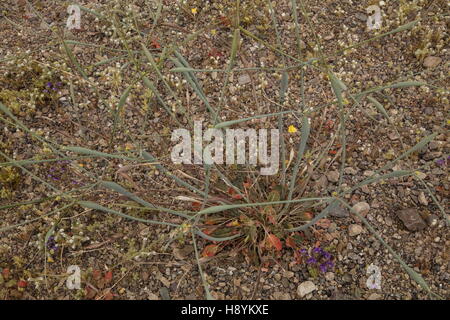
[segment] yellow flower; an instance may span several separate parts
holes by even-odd
[[[183,233],[188,233],[186,232],[190,231],[191,225],[189,224],[183,223],[181,226],[181,228]]]
[[[133,145],[130,143],[126,143],[125,146],[125,150],[128,151],[133,149]]]
[[[235,220],[231,222],[226,226],[239,226],[240,225],[238,221]]]
[[[191,10],[192,14],[196,15],[197,13],[197,8],[192,8]]]
[[[212,29],[211,32],[212,35],[216,35],[217,34],[217,30],[216,29]]]
[[[288,127],[288,132],[291,133],[295,133],[297,132],[297,128],[295,126],[291,125]]]

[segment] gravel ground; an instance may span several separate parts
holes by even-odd
[[[191,67],[199,69],[227,69],[230,55],[234,1],[129,1],[79,1],[87,8],[103,13],[115,8],[120,22],[128,27],[123,31],[126,44],[111,23],[82,10],[82,30],[65,29],[68,1],[8,1],[1,2],[0,29],[0,101],[11,109],[14,115],[38,136],[64,146],[79,146],[109,153],[127,152],[137,145],[156,157],[175,174],[201,187],[206,174],[201,166],[174,165],[170,161],[171,131],[190,121],[209,118],[202,100],[188,87],[180,74],[168,72],[175,66],[169,60],[162,65],[163,74],[178,98],[174,99],[154,73],[150,76],[164,94],[163,99],[176,115],[177,123],[165,111],[155,95],[138,82],[129,95],[120,114],[120,125],[115,131],[113,112],[126,88],[136,80],[136,72],[149,67],[147,60],[137,58],[140,65],[127,64],[125,48],[140,50],[139,42],[143,39],[152,55],[159,56],[176,43]],[[321,52],[336,75],[355,93],[377,86],[402,81],[423,81],[433,85],[384,90],[373,95],[385,108],[389,121],[365,98],[349,116],[346,128],[347,158],[342,187],[351,188],[432,132],[436,137],[423,148],[396,163],[394,170],[417,170],[416,177],[395,178],[362,187],[345,197],[407,264],[422,276],[434,293],[445,299],[449,297],[449,241],[448,235],[449,151],[448,32],[449,18],[445,1],[380,1],[384,22],[380,31],[368,31],[366,7],[377,1],[344,2],[305,0],[311,25],[301,19],[301,49],[306,60],[318,56],[317,39],[324,45]],[[45,180],[62,193],[95,182],[92,175],[119,183],[151,203],[176,210],[191,209],[191,204],[178,199],[187,192],[154,166],[118,159],[82,159],[26,165],[32,175],[11,167],[0,167],[0,229],[33,219],[37,220],[0,233],[0,299],[203,299],[205,295],[190,234],[177,234],[167,227],[148,225],[74,205],[55,214],[50,212],[67,204],[61,197],[49,197],[57,192],[36,177]],[[226,245],[213,257],[204,256],[199,259],[213,296],[218,299],[434,299],[412,280],[389,251],[376,239],[361,220],[344,207],[339,207],[308,231],[299,233],[300,247],[307,257],[318,247],[331,256],[333,267],[317,272],[305,256],[283,243],[283,250],[266,252],[260,256],[257,263],[231,245]],[[283,105],[278,104],[281,73],[276,71],[245,71],[230,74],[220,121],[297,108],[302,99],[299,68],[289,71],[289,88]],[[304,67],[305,99],[307,107],[312,108],[310,153],[315,156],[332,140],[339,121],[337,108],[328,80],[318,70]],[[0,121],[0,162],[33,158],[46,159],[52,156],[51,147],[8,122]],[[235,68],[278,67],[295,63],[242,33]],[[337,139],[305,187],[305,195],[331,195],[338,185],[341,147]],[[277,41],[266,1],[241,1],[240,25],[265,42],[274,45]],[[298,56],[295,28],[291,14],[291,1],[279,0],[274,7],[283,52],[292,57]],[[218,103],[225,80],[223,72],[198,72],[197,76],[208,99]],[[96,201],[106,206],[118,203],[137,204],[109,190],[95,188],[77,192],[83,200]],[[287,154],[299,140],[300,132],[289,133],[288,126],[300,127],[301,120],[288,113],[284,119]],[[346,51],[341,50],[417,19],[421,20],[412,29],[387,36]],[[67,268],[71,265],[79,265],[83,284],[81,290],[68,290],[66,286]],[[84,80],[60,39],[76,41],[66,45],[87,72],[89,81]],[[256,128],[276,128],[277,118],[263,118],[246,123]],[[381,277],[380,288],[369,288],[367,282],[374,276],[367,270],[370,265],[377,267]],[[243,180],[247,171],[234,168],[224,168],[233,181]],[[183,223],[180,218],[159,213],[151,215],[152,219],[173,223]],[[212,173],[213,195],[219,196],[220,177]],[[127,214],[144,218],[150,215],[137,209],[127,209]],[[275,183],[269,178],[261,182],[268,194]],[[35,200],[41,201],[10,208],[9,204]],[[201,239],[197,243],[201,252],[210,242]],[[141,36],[130,26],[138,24]]]

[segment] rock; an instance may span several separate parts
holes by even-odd
[[[393,220],[389,217],[385,217],[385,222],[387,226],[392,226],[393,224]]]
[[[371,192],[368,186],[366,185],[365,185],[361,187],[361,191],[362,191],[367,194],[371,194],[369,193]]]
[[[337,229],[337,224],[333,222],[334,223],[330,223],[330,226],[329,226],[327,231],[330,233],[332,233],[336,231]]]
[[[347,284],[352,282],[353,281],[352,276],[348,273],[347,273],[343,275],[342,278],[343,283]]]
[[[170,297],[168,289],[165,287],[161,287],[163,288],[160,288],[159,292],[162,300],[170,300]]]
[[[424,109],[424,113],[427,115],[431,115],[435,112],[434,111],[432,107],[427,107]]]
[[[332,171],[328,172],[326,176],[328,180],[328,181],[333,182],[335,183],[339,181],[339,172],[337,171]]]
[[[363,175],[369,177],[374,175],[375,173],[374,171],[370,170],[365,170],[363,173]]]
[[[442,60],[440,57],[430,56],[429,56],[424,59],[423,66],[426,68],[433,68],[440,64]]]
[[[383,298],[380,294],[374,293],[373,293],[366,299],[369,300],[381,300]]]
[[[427,161],[432,160],[438,158],[442,155],[442,152],[436,151],[432,152],[429,152],[425,154],[424,153],[423,159]]]
[[[392,132],[388,134],[389,139],[394,141],[399,139],[400,137],[397,132]]]
[[[416,231],[424,229],[426,227],[426,223],[425,223],[416,209],[412,208],[407,208],[409,209],[404,209],[397,212],[397,215],[399,218],[404,224],[407,229],[411,231]]]
[[[367,21],[367,15],[366,15],[362,13],[358,13],[354,16],[359,20],[365,22]]]
[[[278,273],[274,275],[274,279],[277,281],[280,281],[282,277],[281,274]]]
[[[181,249],[176,247],[173,249],[173,253],[174,257],[178,260],[183,260],[187,258],[194,250],[194,247],[189,245],[182,248]]]
[[[248,74],[244,74],[240,76],[239,75],[238,82],[240,85],[244,85],[251,82],[251,79],[249,75]]]
[[[380,202],[376,199],[374,199],[370,205],[372,208],[380,208]]]
[[[148,294],[148,300],[159,300],[159,297],[155,294],[151,292]]]
[[[429,149],[431,150],[435,150],[439,149],[440,145],[440,142],[436,141],[431,141],[429,144]]]
[[[344,173],[352,175],[356,175],[358,171],[354,168],[350,167],[348,167],[344,169]]]
[[[351,208],[354,210],[363,217],[366,217],[370,209],[370,205],[366,202],[358,202]],[[360,223],[361,221],[352,211],[350,214],[352,218],[353,218],[355,222]]]
[[[356,236],[362,233],[363,231],[363,229],[361,225],[355,224],[353,224],[349,226],[348,230],[349,232],[349,236],[354,237],[352,236]]]
[[[369,170],[365,170],[363,173],[363,175],[367,176],[365,177],[370,177],[374,175],[375,173],[375,171]],[[374,178],[373,176],[372,178]]]
[[[315,183],[314,187],[317,189],[325,189],[327,187],[328,183],[327,177],[324,175],[322,175]]]
[[[420,192],[418,197],[418,201],[422,204],[426,206],[428,205],[428,201],[425,196],[424,192]]]
[[[358,202],[351,208],[359,214],[363,216],[366,216],[370,209],[370,205],[366,202]]]
[[[298,286],[297,290],[297,294],[302,298],[308,294],[316,290],[317,289],[315,285],[312,281],[305,281]]]
[[[336,278],[335,277],[334,273],[330,272],[326,272],[325,277],[326,280],[328,281],[332,281]]]
[[[340,205],[334,206],[334,207],[330,209],[329,214],[330,216],[335,217],[342,218],[347,217],[349,216],[349,212],[346,207],[343,207],[343,206],[339,204]]]
[[[353,299],[349,296],[337,290],[335,290],[332,294],[330,298],[332,300],[351,300]]]
[[[285,271],[283,274],[284,277],[288,279],[292,279],[290,278],[294,277],[294,272],[290,271]]]
[[[291,297],[289,293],[283,293],[278,291],[273,293],[273,298],[276,300],[291,300]]]
[[[432,227],[436,226],[438,222],[438,217],[436,215],[432,214],[428,216],[426,220],[427,224]]]

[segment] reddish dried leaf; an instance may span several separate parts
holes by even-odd
[[[269,234],[268,236],[268,240],[271,245],[278,251],[282,250],[282,244],[279,238],[273,234]]]
[[[19,280],[17,286],[18,284],[18,288],[26,288],[27,286],[27,281],[21,280]]]
[[[8,280],[10,273],[10,269],[8,268],[4,268],[2,271],[2,275],[5,280]]]
[[[307,221],[312,220],[314,216],[313,213],[309,212],[303,212],[301,215],[302,220]]]
[[[106,284],[107,284],[111,282],[113,277],[113,274],[111,270],[107,272],[106,273],[104,277],[105,283]]]
[[[217,252],[219,248],[219,246],[214,244],[209,244],[211,245],[208,245],[203,249],[202,254],[203,257],[210,257],[214,256]]]
[[[293,249],[296,249],[297,247],[295,240],[291,237],[288,237],[286,240],[286,246]]]
[[[328,120],[325,125],[326,128],[328,129],[332,129],[334,125],[334,121],[332,120]]]
[[[210,51],[209,50],[208,56],[213,57],[222,57],[223,55],[220,51],[213,47]]]
[[[153,39],[151,42],[151,44],[154,48],[159,49],[161,48],[161,46],[157,40],[158,39]]]
[[[240,194],[236,194],[232,196],[232,198],[238,200],[243,199],[243,196]]]
[[[276,221],[275,217],[273,215],[269,215],[268,218],[268,220],[271,224],[276,225],[277,222]]]
[[[231,22],[229,18],[225,16],[221,16],[220,18],[219,16],[219,19],[222,25],[226,26],[228,26],[226,27],[231,26]]]
[[[96,269],[95,268],[92,272],[93,279],[96,281],[100,280],[102,276],[102,274],[100,270]]]
[[[199,202],[192,202],[192,210],[195,211],[199,211],[201,208],[201,203]]]
[[[249,188],[252,186],[252,182],[250,179],[248,180],[247,181],[243,183],[243,186],[248,189]]]
[[[209,227],[205,229],[202,229],[202,232],[208,235],[210,235],[216,230],[217,230],[218,227],[216,226],[212,227]]]

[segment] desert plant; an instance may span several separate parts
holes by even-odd
[[[182,178],[144,148],[137,144],[125,153],[102,152],[78,146],[66,147],[32,132],[15,114],[16,105],[8,106],[9,99],[0,104],[0,109],[6,117],[0,118],[5,123],[19,128],[50,148],[53,158],[16,161],[4,152],[0,153],[5,160],[0,166],[0,172],[11,170],[2,168],[16,167],[56,192],[51,196],[60,199],[66,204],[46,214],[50,215],[73,206],[78,206],[148,224],[163,225],[175,229],[174,239],[180,234],[192,238],[198,262],[201,254],[206,257],[214,255],[226,246],[242,253],[252,262],[257,263],[263,254],[282,251],[284,245],[299,251],[300,245],[294,240],[295,236],[313,226],[338,206],[348,207],[392,254],[411,277],[432,295],[430,289],[421,276],[405,263],[379,235],[366,219],[353,210],[343,197],[366,185],[378,183],[386,179],[412,176],[420,180],[416,173],[419,169],[388,171],[399,161],[424,147],[434,138],[435,134],[428,135],[411,148],[378,170],[371,176],[349,188],[342,187],[346,162],[346,127],[349,115],[357,108],[365,112],[361,102],[370,101],[389,122],[389,117],[381,103],[373,96],[387,89],[427,86],[424,82],[402,81],[371,88],[355,94],[333,71],[321,49],[320,39],[315,39],[319,49],[316,56],[308,59],[302,48],[298,21],[301,14],[311,29],[315,28],[302,1],[291,0],[292,16],[294,20],[298,55],[294,57],[283,51],[272,1],[266,2],[278,40],[276,44],[269,44],[245,28],[250,18],[241,23],[241,3],[237,0],[228,27],[231,38],[229,62],[225,69],[204,70],[192,68],[179,50],[180,44],[169,44],[158,54],[148,49],[146,36],[139,32],[138,23],[133,26],[125,25],[121,16],[132,15],[133,11],[125,13],[113,8],[106,12],[99,13],[83,7],[84,12],[94,15],[105,23],[111,22],[115,35],[123,47],[119,52],[134,72],[133,80],[121,94],[116,106],[112,110],[113,127],[109,143],[110,149],[114,145],[117,133],[122,124],[123,108],[138,82],[149,90],[163,109],[177,125],[182,125],[179,115],[185,112],[177,91],[167,78],[162,67],[165,63],[172,63],[170,74],[181,75],[190,91],[195,93],[205,107],[210,119],[210,125],[219,130],[244,124],[252,120],[277,117],[278,130],[285,132],[285,115],[289,114],[301,120],[300,135],[292,163],[287,158],[285,134],[280,135],[282,172],[265,180],[255,176],[252,171],[237,178],[235,172],[216,165],[204,165],[204,181]],[[230,75],[250,69],[236,68],[236,60],[239,55],[240,38],[249,37],[281,57],[283,64],[278,68],[254,68],[250,70],[263,72],[276,71],[281,74],[278,107],[276,112],[220,122],[220,115],[224,107]],[[113,181],[107,181],[86,169],[78,167],[73,161],[84,158],[113,159],[129,163],[151,165],[179,185],[184,191],[177,197],[190,204],[189,210],[184,206],[177,210],[152,204],[150,195],[144,198]],[[326,148],[320,150],[310,139],[315,132],[315,117],[320,108],[308,108],[304,95],[305,89],[304,78],[307,67],[321,73],[328,81],[336,99],[330,104],[337,105],[339,112],[339,124]],[[59,190],[52,182],[41,179],[25,168],[30,165],[72,159],[71,165],[96,182],[65,192]],[[313,194],[308,188],[308,183],[338,139],[339,143],[338,156],[340,160],[339,181],[336,189],[331,195]],[[133,207],[128,203],[114,205],[114,209],[101,204],[87,196],[88,190],[99,187],[109,189],[137,203],[142,210],[176,216],[183,223],[171,223],[156,219],[149,219],[123,213],[119,208]],[[201,81],[195,74],[215,72],[223,75],[223,84],[218,101],[213,103],[203,89]],[[289,72],[299,72],[301,84],[301,104],[293,110],[284,110],[285,97],[289,88]],[[72,52],[71,45],[93,45],[60,38],[60,43],[75,72],[88,84],[93,84],[89,73]],[[411,22],[342,50],[338,54],[386,36],[411,29],[416,22]],[[199,267],[207,298],[212,298],[199,261]],[[197,243],[200,237],[208,243],[200,255]],[[445,216],[443,208],[427,187],[433,200]],[[211,195],[211,189],[218,189],[221,197]],[[128,39],[129,30],[135,31],[135,39]],[[93,85],[94,90],[101,97],[107,96]],[[46,235],[45,244],[50,240],[53,228]],[[16,225],[2,228],[0,232],[13,229]],[[20,206],[24,203],[15,203],[3,207]],[[192,122],[187,118],[187,126],[192,128]],[[169,104],[167,97],[173,98],[174,103]],[[199,34],[195,33],[186,42]],[[20,224],[32,223],[35,219]],[[113,60],[101,61],[106,64]]]

